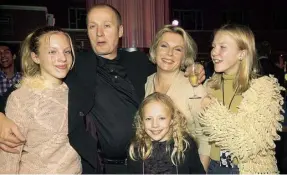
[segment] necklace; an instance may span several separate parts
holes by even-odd
[[[224,87],[224,80],[222,76],[221,78],[222,82],[221,84],[222,94],[223,100],[223,104],[225,107],[225,102]],[[233,101],[238,89],[238,84],[237,86],[234,93],[228,106],[228,110],[229,110]]]

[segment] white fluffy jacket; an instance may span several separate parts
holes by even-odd
[[[209,106],[202,111],[199,118],[205,134],[209,135],[209,141],[213,142],[223,150],[231,151],[232,158],[236,157],[238,160],[238,166],[241,174],[274,173],[278,173],[275,155],[275,145],[274,140],[279,140],[280,138],[276,131],[282,131],[282,125],[279,123],[284,119],[280,112],[284,110],[282,108],[283,102],[283,98],[279,92],[285,88],[280,87],[276,79],[271,76],[269,77],[265,76],[260,78],[252,80],[249,89],[242,94],[243,98],[237,113],[232,113],[221,103],[214,99]]]

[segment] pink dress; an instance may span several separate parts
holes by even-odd
[[[9,97],[6,108],[6,115],[16,123],[26,138],[26,142],[23,146],[19,146],[20,154],[11,154],[0,150],[0,173],[14,173],[27,174],[31,173],[52,174],[58,173],[73,174],[80,174],[82,170],[80,157],[74,149],[70,146],[67,134],[68,134],[68,88],[66,84],[59,85],[54,87],[47,84],[42,78],[36,77],[38,78],[24,78],[21,84],[21,87],[14,91]]]

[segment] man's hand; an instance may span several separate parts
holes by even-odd
[[[196,71],[198,74],[198,84],[202,84],[206,78],[205,73],[204,67],[200,64],[197,63],[196,70]],[[188,77],[191,75],[192,71],[192,66],[188,66],[185,71],[185,76]]]
[[[14,148],[24,143],[25,142],[25,138],[24,137],[19,130],[18,126],[11,120],[6,117],[3,113],[0,113],[0,149],[1,149],[7,152],[14,153],[19,153],[19,151],[15,149]]]

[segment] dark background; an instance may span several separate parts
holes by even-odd
[[[287,44],[285,44],[285,40],[287,40],[287,0],[275,0],[271,1],[263,0],[170,0],[170,20],[177,19],[179,20],[181,26],[188,30],[199,46],[199,52],[204,55],[209,53],[213,30],[226,23],[237,23],[247,25],[254,31],[256,39],[258,43],[266,40],[270,42],[272,47],[273,53],[285,53],[287,50]],[[48,13],[53,14],[56,20],[56,25],[71,31],[72,35],[76,33],[77,42],[78,48],[81,44],[89,48],[85,31],[72,30],[68,28],[81,29],[85,29],[85,10],[86,4],[85,0],[0,0],[1,5],[43,6],[48,8]],[[37,23],[37,15],[30,19],[17,21],[17,28],[15,30],[17,34],[17,41],[23,40],[27,33],[27,30],[18,30],[22,25],[23,29],[28,23]],[[70,7],[70,14],[74,13],[72,8],[81,9],[79,18],[77,26],[69,23],[69,12]],[[84,40],[84,44],[80,42]]]
[[[277,56],[281,54],[286,55],[287,49],[287,0],[196,0],[170,0],[170,22],[174,19],[179,20],[179,24],[188,31],[195,40],[199,48],[199,58],[204,61],[210,60],[209,56],[211,42],[214,29],[218,28],[225,23],[237,23],[246,25],[251,28],[255,35],[257,44],[267,40],[271,45],[273,55]],[[74,44],[77,50],[86,49],[90,47],[87,37],[85,27],[86,4],[85,0],[0,0],[0,5],[36,6],[42,6],[47,8],[49,14],[53,14],[56,20],[55,25],[63,28],[70,33]],[[45,12],[37,11],[21,11],[14,12],[7,10],[0,9],[0,42],[9,43],[17,52],[20,42],[24,39],[26,35],[37,27],[46,24],[45,18]],[[286,144],[281,143],[276,146],[278,165],[282,173],[287,173],[286,163],[287,159],[286,155],[287,153]],[[19,68],[19,58],[15,60]],[[287,141],[286,131],[283,137]],[[77,11],[77,16],[74,15]]]

